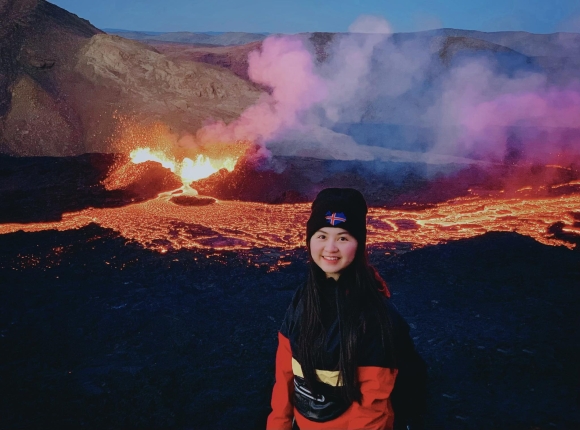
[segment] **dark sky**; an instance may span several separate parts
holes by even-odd
[[[246,1],[224,0],[99,0],[50,0],[55,4],[88,20],[99,28],[159,31],[227,31],[293,33],[315,31],[344,32],[359,15],[375,15],[385,18],[391,25],[394,31],[414,31],[445,27],[485,31],[520,30],[537,33],[550,33],[560,31],[580,32],[580,0],[365,0],[250,0]]]

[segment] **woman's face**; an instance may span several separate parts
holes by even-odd
[[[317,231],[310,239],[310,250],[313,261],[325,272],[327,277],[338,279],[341,271],[348,267],[354,260],[358,244],[357,240],[345,229],[333,227],[324,227]]]

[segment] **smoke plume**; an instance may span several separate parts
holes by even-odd
[[[247,140],[263,144],[278,138],[283,131],[293,130],[301,125],[300,115],[327,97],[326,83],[315,72],[312,57],[299,38],[287,37],[269,37],[263,42],[261,50],[249,53],[249,76],[254,82],[271,88],[271,92],[262,96],[257,103],[245,110],[238,119],[228,124],[218,122],[202,128],[196,136],[199,141],[228,142],[240,140]]]
[[[535,59],[508,48],[472,37],[448,37],[442,33],[392,34],[391,26],[382,18],[365,16],[353,23],[348,34],[336,34],[329,45],[322,47],[328,56],[322,61],[315,60],[315,54],[321,47],[314,46],[308,36],[275,36],[267,38],[259,51],[252,52],[249,57],[249,76],[254,82],[272,89],[233,122],[211,124],[199,131],[195,139],[201,141],[233,141],[242,139],[257,142],[267,151],[281,155],[313,156],[318,158],[433,162],[442,164],[453,162],[556,162],[565,156],[568,161],[580,158],[580,86],[576,78],[559,79],[542,68]]]

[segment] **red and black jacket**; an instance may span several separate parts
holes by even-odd
[[[413,422],[419,423],[424,410],[426,365],[416,352],[409,334],[409,327],[386,296],[383,301],[393,327],[393,343],[395,351],[385,351],[378,327],[370,325],[363,335],[358,358],[358,376],[362,397],[360,403],[356,402],[348,405],[341,402],[337,386],[340,337],[337,311],[333,311],[332,298],[341,281],[328,280],[323,289],[324,295],[321,300],[323,308],[323,321],[326,331],[321,357],[315,365],[318,378],[318,385],[309,390],[304,382],[300,363],[293,351],[297,351],[297,340],[300,335],[300,321],[303,310],[302,299],[303,286],[298,289],[287,311],[278,336],[279,344],[276,356],[276,379],[271,400],[272,412],[268,417],[267,430],[291,429],[294,418],[300,430],[335,429],[359,429],[380,430],[406,427]]]

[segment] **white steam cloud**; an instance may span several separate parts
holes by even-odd
[[[202,129],[197,137],[218,140],[248,139],[259,142],[274,154],[339,159],[422,161],[435,163],[481,161],[503,162],[507,161],[556,161],[563,156],[569,160],[580,158],[580,76],[568,73],[548,73],[535,59],[500,45],[472,37],[449,37],[441,33],[392,34],[390,23],[380,17],[364,16],[353,23],[348,34],[336,34],[329,45],[324,47],[327,57],[318,63],[311,54],[318,51],[305,36],[272,37],[265,40],[260,51],[253,52],[249,58],[249,76],[256,82],[270,87],[273,91],[243,113],[239,119],[227,125],[220,123]],[[573,44],[575,39],[567,37],[567,45]]]

